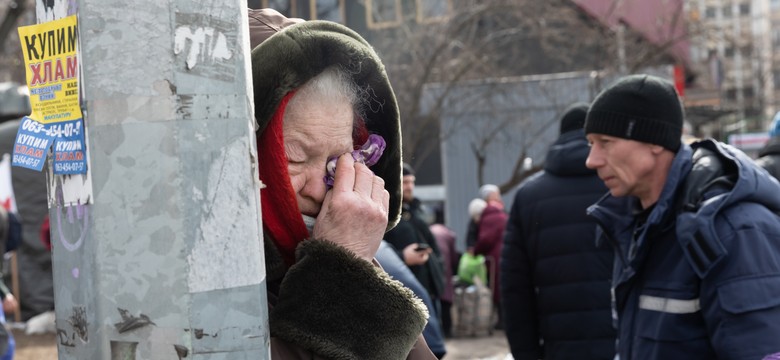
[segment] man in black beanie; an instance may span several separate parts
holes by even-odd
[[[607,190],[594,170],[586,168],[585,163],[589,149],[583,130],[588,104],[578,103],[570,106],[561,118],[559,137],[547,153],[543,171],[526,180],[517,190],[506,228],[500,265],[501,298],[506,336],[515,360],[558,359],[610,359],[614,358],[616,333],[612,326],[609,290],[613,257],[611,248],[606,244],[595,244],[596,222],[585,214],[586,208],[601,197]]]
[[[440,324],[440,299],[444,289],[444,269],[443,260],[435,238],[431,232],[428,225],[423,219],[421,201],[413,196],[416,179],[414,169],[408,164],[404,162],[402,173],[402,210],[401,217],[397,226],[385,234],[385,241],[391,245],[401,259],[406,264],[422,286],[427,290],[434,308],[430,316],[438,318]],[[444,353],[432,348],[437,357],[442,358]],[[438,333],[443,330],[437,329]]]
[[[673,84],[650,75],[632,75],[619,80],[597,96],[587,114],[584,132],[592,146],[585,165],[596,171],[610,191],[587,210],[603,229],[602,239],[610,242],[616,251],[612,282],[612,297],[618,331],[618,351],[620,359],[761,359],[780,352],[780,219],[780,186],[743,153],[727,145],[711,140],[698,141],[690,145],[681,142],[683,110]]]

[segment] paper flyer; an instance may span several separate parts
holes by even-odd
[[[49,149],[53,144],[53,174],[84,174],[87,170],[84,137],[84,125],[79,103],[78,28],[76,15],[49,22],[18,28],[19,36],[26,69],[26,77],[29,90],[32,113],[21,122],[13,152],[12,165],[41,171]]]

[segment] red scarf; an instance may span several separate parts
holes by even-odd
[[[300,242],[309,237],[308,231],[304,223],[299,209],[297,205],[296,195],[291,185],[287,167],[288,163],[284,149],[283,130],[283,120],[286,106],[296,91],[290,91],[281,101],[266,128],[257,138],[259,170],[259,177],[266,187],[261,196],[262,217],[264,230],[275,243],[287,265],[292,265],[295,261],[295,249]]]

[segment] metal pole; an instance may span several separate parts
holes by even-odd
[[[242,1],[142,0],[131,2],[114,0],[36,1],[39,23],[77,13],[78,19],[81,106],[85,121],[88,174],[78,175],[48,175],[58,349],[60,359],[270,359],[256,149],[253,125],[246,4]]]

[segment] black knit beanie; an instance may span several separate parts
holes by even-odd
[[[411,165],[407,164],[408,163],[403,163],[402,172],[402,176],[416,175],[415,174],[415,172]]]
[[[587,113],[585,127],[585,134],[596,133],[659,145],[673,152],[677,152],[681,144],[681,140],[683,124],[683,109],[677,93],[673,85],[664,79],[650,75],[631,75],[620,79],[614,84],[602,91],[595,99]]]
[[[583,129],[588,108],[588,104],[583,102],[579,102],[571,105],[566,109],[561,119],[560,126],[560,134],[562,134],[570,131]]]

